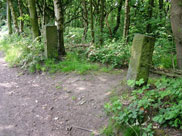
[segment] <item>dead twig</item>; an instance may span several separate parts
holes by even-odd
[[[94,130],[81,127],[77,126],[71,126],[74,128],[86,131],[93,133],[95,136],[99,136],[100,134],[100,133]]]

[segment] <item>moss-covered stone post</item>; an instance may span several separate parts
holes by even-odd
[[[153,37],[147,36],[140,34],[136,34],[134,38],[131,50],[131,55],[128,72],[127,75],[127,80],[131,80],[140,81],[138,80],[143,79],[146,84],[148,82],[149,72],[152,61],[152,57],[154,48],[155,40]]]
[[[44,46],[45,50],[45,54],[46,58],[58,58],[58,42],[57,27],[55,26],[45,26],[45,44]]]

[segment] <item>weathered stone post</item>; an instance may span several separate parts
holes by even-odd
[[[58,58],[58,42],[57,27],[55,26],[45,26],[45,38],[46,42],[45,40],[46,44],[44,46],[45,50],[45,54],[46,58]]]
[[[150,66],[152,62],[152,57],[154,48],[155,40],[153,37],[147,36],[140,34],[136,34],[134,38],[131,50],[131,55],[129,67],[127,75],[127,80],[132,80],[139,81],[140,79],[144,79],[145,84],[146,83],[148,82],[149,72]]]

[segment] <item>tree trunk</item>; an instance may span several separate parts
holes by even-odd
[[[166,16],[167,16],[170,9],[170,7],[168,3],[170,2],[170,0],[166,0],[167,6],[165,10]]]
[[[35,0],[35,4],[37,8],[36,9],[37,16],[40,18],[38,21],[39,28],[41,28],[43,24],[41,23],[43,23],[41,19],[43,18],[43,5],[42,0],[40,1],[42,2],[38,2],[41,0],[37,1],[39,0]]]
[[[46,0],[42,1],[44,2],[43,5],[43,14],[42,23],[42,27],[43,29],[46,23],[45,19],[46,17],[45,18],[46,14]]]
[[[127,43],[128,39],[129,30],[130,22],[130,14],[129,16],[130,12],[130,5],[129,4],[130,0],[125,0],[125,17],[124,24],[123,37],[126,41]]]
[[[121,14],[122,4],[123,0],[120,0],[119,3],[119,5],[117,15],[116,26],[114,27],[113,34],[115,35],[119,27],[121,21],[120,17],[121,19]]]
[[[159,7],[160,17],[162,17],[163,7],[164,1],[163,0],[159,0]]]
[[[88,12],[87,7],[86,0],[82,0],[83,14],[83,23],[84,27],[83,40],[85,41],[87,39],[88,25]]]
[[[22,1],[20,0],[18,0],[18,6],[21,19],[20,20],[20,33],[24,32],[23,31],[24,24],[23,17],[22,3]]]
[[[176,45],[177,59],[177,64],[179,69],[182,69],[182,29],[181,31],[182,25],[182,4],[181,0],[172,0],[171,3],[171,21],[172,29],[175,40]]]
[[[106,19],[106,24],[109,30],[109,34],[111,39],[112,39],[112,34],[113,36],[111,28],[108,21],[109,13],[106,15],[105,21]]]
[[[37,15],[36,8],[35,0],[28,0],[28,3],[30,15],[30,22],[32,26],[32,30],[33,36],[34,39],[39,36],[40,36],[40,32],[38,23],[38,19]]]
[[[163,3],[164,1],[163,0],[159,0],[159,10],[162,10],[163,8]]]
[[[94,30],[94,26],[93,13],[93,5],[92,0],[90,0],[90,7],[91,21],[91,29],[92,43],[96,42],[95,41],[95,35]]]
[[[11,12],[12,17],[15,28],[17,34],[18,33],[19,35],[19,30],[17,18],[13,5],[12,1],[10,0],[8,0],[9,5]]]
[[[152,17],[153,10],[154,4],[154,0],[149,0],[148,14],[148,19],[149,21]],[[151,33],[152,32],[152,28],[151,23],[148,23],[146,27],[146,31],[147,33]]]
[[[11,12],[8,1],[7,2],[7,16],[8,28],[8,32],[10,36],[12,33],[12,23],[11,16]]]
[[[103,36],[104,22],[104,6],[105,0],[101,0],[101,4],[100,15],[100,44],[103,45]]]
[[[58,34],[58,53],[59,57],[66,55],[64,44],[64,9],[62,4],[64,4],[59,1],[61,0],[54,0],[54,6],[56,21],[57,28]]]

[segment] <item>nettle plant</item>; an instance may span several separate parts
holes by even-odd
[[[121,98],[106,104],[105,107],[106,111],[111,115],[112,115],[112,120],[117,124],[120,126],[124,126],[130,128],[134,131],[135,135],[150,136],[154,135],[154,129],[163,128],[171,128],[182,129],[182,79],[163,78],[156,81],[155,84],[149,84],[133,91],[130,97],[125,100],[122,96]],[[142,78],[141,80],[136,82],[132,81],[129,81],[128,84],[133,87],[135,85],[141,85],[143,82]],[[135,131],[135,127],[140,128],[140,132]]]

